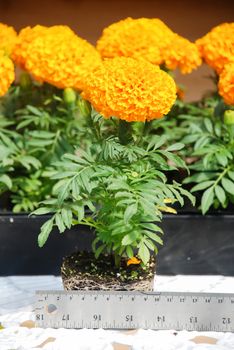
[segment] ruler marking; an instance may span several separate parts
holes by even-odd
[[[70,292],[58,291],[37,291],[37,304],[34,309],[36,316],[36,321],[37,325],[43,327],[47,326],[54,327],[79,328],[99,328],[118,329],[141,327],[139,328],[166,329],[173,329],[203,330],[234,331],[234,323],[233,319],[234,309],[234,294],[210,293],[154,292],[150,293],[132,292],[120,292],[74,291]],[[55,306],[56,311],[49,311],[48,304]]]

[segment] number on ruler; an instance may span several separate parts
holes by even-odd
[[[101,315],[99,314],[94,314],[93,317],[94,321],[101,321]]]

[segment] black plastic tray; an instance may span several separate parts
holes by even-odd
[[[205,216],[194,214],[165,215],[162,225],[165,233],[164,238],[164,246],[160,248],[157,260],[157,273],[166,275],[187,274],[215,275],[217,274],[234,276],[234,215],[209,215]],[[41,226],[48,217],[28,217],[28,215],[17,215],[9,213],[10,214],[0,214],[0,276],[13,275],[35,275],[52,274],[56,275],[60,274],[60,267],[64,256],[71,253],[76,250],[90,250],[93,237],[92,232],[85,226],[76,227],[62,234],[54,231],[43,248],[37,247],[37,236]]]

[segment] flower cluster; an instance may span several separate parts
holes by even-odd
[[[216,70],[217,73],[221,73],[225,65],[226,64],[234,60],[234,23],[224,23],[215,27],[203,37],[197,40],[196,43],[200,51],[202,56],[206,63]]]
[[[219,89],[219,93],[223,98],[226,104],[234,105],[234,63],[228,63],[230,64],[226,64],[220,75],[219,83],[218,85]]]
[[[0,53],[0,96],[2,96],[6,94],[10,86],[14,80],[15,76],[14,71],[14,67],[13,63],[9,57],[7,56],[6,56],[5,52],[1,50]]]
[[[176,98],[176,88],[174,80],[168,74],[152,64],[143,60],[136,60],[132,58],[120,57],[104,60],[103,64],[96,68],[89,76],[86,82],[82,96],[92,104],[96,110],[102,114],[106,118],[114,116],[129,122],[134,121],[145,121],[160,118],[169,112]]]
[[[4,24],[0,23],[0,50],[2,50],[8,55],[10,55],[16,43],[17,38],[17,34],[13,27],[8,26]]]
[[[34,78],[40,81],[46,82],[60,88],[72,87],[81,90],[87,73],[93,68],[100,64],[101,60],[100,56],[94,47],[86,41],[77,36],[68,26],[62,26],[45,27],[37,26],[33,28],[25,28],[19,35],[19,42],[13,54],[13,59],[30,73],[34,76]]]
[[[197,68],[201,63],[200,55],[196,45],[181,37],[168,28],[161,20],[144,18],[137,19],[127,18],[111,25],[104,29],[103,33],[97,43],[97,48],[103,57],[110,58],[121,56],[130,57],[140,59],[144,59],[156,65],[165,64],[170,69],[174,69],[178,67],[183,73],[189,73],[193,69]]]

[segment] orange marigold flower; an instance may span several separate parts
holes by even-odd
[[[174,34],[173,40],[170,46],[168,46],[163,55],[164,56],[165,64],[168,69],[173,70],[179,68],[183,74],[189,73],[196,68],[201,65],[202,62],[199,51],[196,45],[188,40],[176,34]]]
[[[0,23],[0,50],[3,50],[6,54],[10,55],[16,43],[17,38],[17,34],[13,27],[8,26],[4,24]]]
[[[38,26],[28,31],[28,44],[22,43],[21,50],[19,46],[19,57],[25,69],[35,77],[35,79],[49,83],[59,88],[64,88],[71,87],[82,91],[83,82],[88,71],[95,67],[101,63],[101,59],[99,54],[93,46],[86,41],[77,36],[68,26],[62,26],[44,27]]]
[[[154,64],[160,64],[164,61],[161,53],[171,42],[173,37],[173,33],[162,21],[158,19],[141,18],[137,19],[128,18],[112,24],[108,27],[104,29],[103,33],[97,43],[97,48],[103,58],[112,58],[117,56],[121,56],[145,59]]]
[[[19,33],[16,44],[13,51],[11,56],[12,56],[13,61],[22,68],[25,69],[25,62],[28,55],[29,45],[31,42],[45,31],[47,27],[38,25],[32,28],[30,27],[23,28]]]
[[[169,112],[176,98],[176,86],[174,80],[165,72],[150,63],[143,60],[136,60],[131,58],[121,57],[117,57],[112,59],[107,59],[88,76],[82,96],[92,104],[96,110],[102,114],[106,118],[114,116],[129,122],[134,121],[145,121],[160,118]]]
[[[0,51],[0,96],[2,96],[6,94],[10,86],[14,80],[15,76],[14,71],[14,65],[10,58],[3,52],[5,51]]]
[[[112,58],[118,56],[132,57],[138,59],[144,59],[151,63],[158,65],[165,64],[170,69],[174,69],[179,68],[184,73],[189,73],[201,64],[201,60],[199,52],[195,44],[178,35],[171,30],[160,20],[156,18],[152,19],[146,18],[135,19],[127,18],[111,25],[104,29],[103,33],[97,43],[97,48],[98,50],[104,58]]]
[[[230,63],[224,66],[224,68],[221,73],[220,76],[218,87],[219,89],[219,93],[223,98],[226,104],[230,105],[234,105],[234,62],[232,63]]]
[[[224,23],[215,27],[208,33],[203,37],[197,40],[196,43],[198,47],[205,62],[209,65],[219,73],[221,72],[224,67],[224,65],[234,60],[234,23]]]

